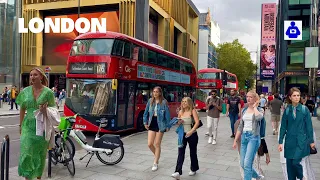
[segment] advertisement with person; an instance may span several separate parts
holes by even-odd
[[[277,7],[276,3],[269,3],[265,4],[262,4],[261,31],[261,41],[260,62],[260,76],[261,80],[270,80],[274,79],[276,54],[276,44],[275,46],[276,40],[276,17]]]
[[[71,46],[72,48],[73,40],[80,34],[75,30],[69,33],[55,33],[51,31],[50,33],[44,33],[43,46],[43,65],[67,65],[67,58],[70,52]],[[104,12],[84,13],[80,14],[80,18],[87,18],[85,19],[97,18],[99,19],[106,18],[107,22],[107,31],[120,32],[119,11],[107,11],[109,12]],[[68,15],[48,16],[44,17],[53,19],[57,18],[70,18],[75,22],[78,18],[78,14],[72,14]],[[81,26],[85,26],[82,23]]]

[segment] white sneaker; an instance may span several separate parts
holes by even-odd
[[[209,132],[206,132],[205,135],[208,136],[209,136]]]
[[[210,145],[213,141],[213,137],[211,135],[208,140],[208,142]]]
[[[260,176],[256,179],[259,180],[263,180],[265,177],[262,175],[258,175]]]
[[[189,174],[189,176],[193,176],[196,175],[196,172],[190,171]]]
[[[158,164],[153,164],[152,169],[152,171],[157,171],[158,169]]]
[[[177,172],[176,172],[172,174],[171,177],[175,178],[176,179],[180,179],[180,174]]]
[[[217,144],[216,140],[213,140],[212,143],[214,145],[216,145]]]

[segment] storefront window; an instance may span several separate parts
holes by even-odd
[[[18,60],[18,56],[20,52],[20,48],[18,48],[19,38],[17,31],[17,19],[16,14],[20,12],[20,7],[16,6],[16,0],[9,0],[7,1],[0,1],[0,92],[1,94],[4,87],[9,87],[13,85],[19,85],[17,79],[19,80],[19,65],[20,61]]]
[[[304,48],[288,48],[288,56],[287,61],[288,59],[287,66],[287,70],[300,70],[304,69],[303,63],[304,61]]]
[[[289,0],[289,5],[293,5],[304,4],[311,4],[311,0]]]

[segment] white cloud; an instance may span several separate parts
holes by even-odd
[[[250,51],[256,51],[260,43],[260,33],[261,29],[260,25],[261,17],[261,4],[266,3],[277,3],[279,0],[193,0],[194,4],[196,5],[200,12],[207,12],[207,9],[210,8],[211,14],[212,19],[217,21],[219,23],[221,31],[221,42],[229,42],[237,39]],[[251,57],[255,63],[257,54],[253,53],[252,52]]]

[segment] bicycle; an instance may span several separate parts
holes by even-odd
[[[74,160],[73,158],[75,153],[75,149],[74,145],[72,141],[68,136],[68,133],[69,135],[71,129],[64,125],[73,124],[75,121],[75,117],[61,117],[61,122],[65,122],[64,123],[60,123],[58,127],[59,131],[56,133],[55,140],[55,146],[51,151],[51,160],[52,164],[56,165],[59,163],[64,164],[62,165],[67,166],[67,168],[71,176],[75,176],[75,169]],[[72,145],[71,146],[70,148],[67,144],[68,144]],[[66,153],[68,153],[68,157]],[[63,128],[66,127],[68,128]]]
[[[73,126],[76,121],[77,113],[75,116],[62,118],[59,127],[60,132],[56,135],[56,145],[60,143],[57,142],[60,138],[65,144],[69,143],[71,148],[72,158],[74,157],[75,147],[72,141],[69,137],[70,136],[84,149],[88,152],[86,155],[80,158],[82,161],[87,155],[91,155],[91,156],[86,166],[87,167],[93,156],[95,154],[101,163],[108,165],[114,165],[119,163],[123,159],[124,155],[124,150],[123,143],[121,140],[119,135],[114,135],[106,134],[100,137],[100,131],[102,127],[106,127],[108,123],[107,119],[103,118],[97,121],[99,124],[99,128],[95,137],[94,142],[92,146],[88,144],[86,140],[86,136],[83,134],[81,130],[77,130],[73,129]],[[114,160],[110,160],[114,155],[119,157],[114,158]],[[106,155],[106,159],[102,157],[101,154]]]

